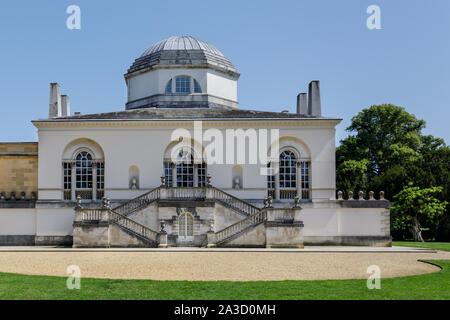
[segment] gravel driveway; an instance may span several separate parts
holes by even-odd
[[[311,280],[334,279],[368,279],[367,267],[373,265],[379,266],[381,270],[381,277],[394,277],[421,274],[439,271],[438,267],[417,261],[420,259],[450,259],[450,252],[442,252],[430,253],[425,252],[411,253],[382,253],[374,252],[368,253],[308,252],[161,252],[0,252],[0,272],[41,275],[67,276],[66,270],[69,265],[78,265],[81,269],[81,276],[94,278],[133,279],[175,280],[196,280],[213,281],[218,280],[241,281],[274,280]]]

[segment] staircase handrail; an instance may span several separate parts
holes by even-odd
[[[118,213],[113,210],[109,210],[109,221],[119,226],[129,230],[141,236],[142,237],[158,243],[159,232],[153,230],[148,227],[133,220],[123,215]]]
[[[160,193],[161,185],[149,191],[118,206],[113,209],[115,212],[126,216],[147,206],[160,198]]]
[[[237,234],[249,227],[260,223],[266,221],[267,217],[267,210],[261,208],[260,211],[248,217],[229,226],[215,233],[217,243],[220,243]]]
[[[225,203],[230,206],[242,212],[248,216],[254,215],[254,214],[259,212],[261,209],[249,203],[230,194],[222,190],[215,187],[210,187],[214,192],[213,196],[214,200],[220,201]]]

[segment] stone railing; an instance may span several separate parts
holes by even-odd
[[[225,241],[229,238],[243,231],[248,228],[256,225],[265,221],[267,217],[267,211],[268,210],[264,209],[242,220],[223,229],[215,233],[215,237],[216,243],[220,244]]]
[[[108,217],[106,214],[108,213],[108,209],[102,208],[89,209],[87,208],[78,208],[76,211],[75,219],[73,219],[77,222],[98,222],[102,220],[106,221]]]
[[[159,233],[133,220],[110,209],[106,208],[97,209],[81,208],[77,208],[75,217],[74,221],[78,223],[88,223],[88,224],[104,222],[105,223],[112,223],[127,231],[139,236],[147,240],[152,241],[156,243],[158,242]]]
[[[167,188],[167,200],[190,200],[205,199],[206,195],[206,188],[200,187],[171,187]]]
[[[34,191],[27,194],[27,192],[23,191],[19,193],[18,193],[14,191],[9,192],[9,196],[8,197],[7,192],[3,191],[1,192],[0,193],[0,201],[33,201],[37,200],[37,192]]]
[[[357,195],[357,198],[355,199],[353,191],[348,191],[348,198],[347,200],[351,201],[354,200],[364,201],[366,200],[371,201],[375,201],[374,193],[373,191],[369,191],[368,195],[368,199],[365,198],[365,194],[363,191],[359,191]],[[346,199],[344,199],[344,195],[342,191],[338,191],[337,194],[337,200],[341,201]],[[384,191],[380,191],[379,196],[379,200],[382,201],[387,201],[387,199],[385,199],[385,195]]]
[[[260,211],[261,209],[246,202],[234,196],[214,187],[211,187],[212,194],[211,197],[215,200],[225,204],[226,205],[245,214],[245,215],[250,216]]]
[[[267,220],[269,221],[290,222],[294,221],[296,212],[299,209],[289,208],[266,208],[267,214]]]
[[[160,198],[160,194],[161,186],[154,189],[123,204],[118,206],[113,209],[116,213],[126,216],[132,213],[142,209],[146,207],[153,202]]]
[[[109,209],[109,223],[113,223],[138,235],[144,238],[152,241],[158,244],[159,233],[139,223],[120,214]]]

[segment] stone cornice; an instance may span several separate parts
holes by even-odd
[[[221,127],[228,128],[271,128],[303,127],[322,128],[333,128],[340,123],[343,119],[335,118],[316,118],[294,119],[285,119],[281,118],[263,119],[253,118],[255,119],[242,118],[244,119],[175,119],[173,120],[163,119],[87,119],[59,120],[55,119],[35,120],[31,122],[38,128],[106,128],[177,128],[181,127],[188,128],[193,128],[193,121],[202,121],[203,128],[217,128]]]

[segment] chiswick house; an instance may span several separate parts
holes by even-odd
[[[320,81],[311,81],[305,93],[298,94],[296,113],[247,110],[240,107],[237,93],[240,74],[232,62],[213,45],[191,37],[182,36],[165,39],[153,45],[134,61],[124,76],[128,92],[127,102],[122,111],[89,114],[71,113],[69,96],[62,94],[58,83],[50,83],[49,108],[42,107],[42,118],[32,121],[38,132],[38,142],[0,143],[0,245],[64,245],[76,247],[164,247],[186,246],[213,247],[290,247],[301,248],[305,245],[349,245],[390,246],[389,203],[384,197],[365,190],[355,190],[348,200],[335,188],[335,128],[342,119],[321,115]]]

